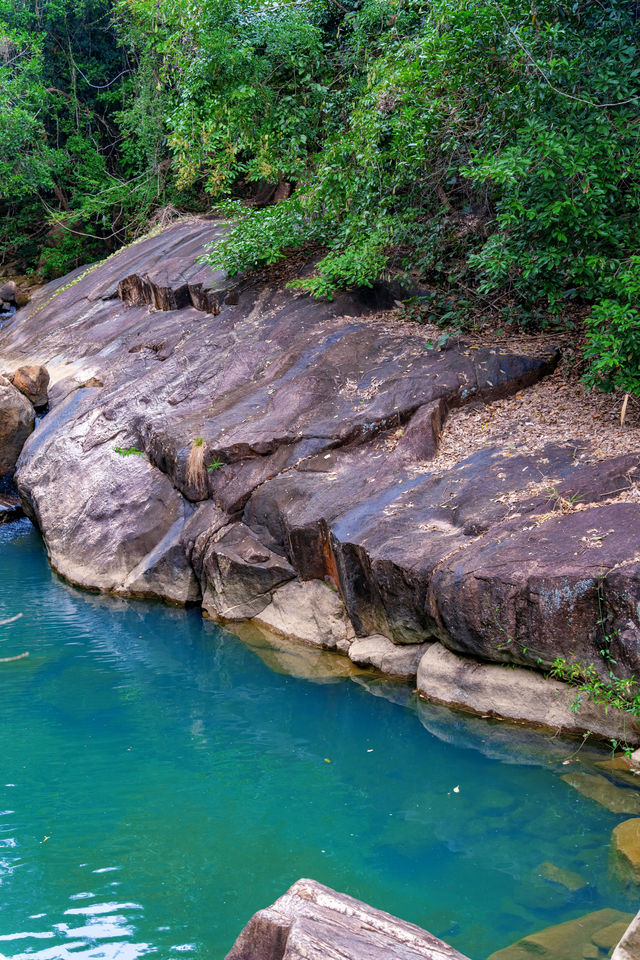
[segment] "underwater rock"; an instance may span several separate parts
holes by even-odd
[[[640,818],[633,818],[623,821],[614,828],[611,839],[611,852],[614,869],[627,885],[635,889],[640,883]]]
[[[577,919],[549,927],[539,932],[526,936],[512,945],[491,954],[488,960],[531,960],[533,955],[540,960],[576,960],[581,957],[606,958],[611,957],[611,951],[626,929],[633,916],[613,909],[603,909],[586,915]]]
[[[640,814],[640,792],[618,787],[604,777],[580,772],[572,772],[561,778],[585,796],[593,800],[615,813]]]
[[[613,953],[611,960],[637,960],[640,956],[640,911],[629,925]]]
[[[301,879],[271,906],[254,914],[227,955],[226,960],[333,960],[339,957],[345,960],[467,960],[459,952],[424,930],[311,880]]]
[[[582,889],[587,885],[587,881],[577,873],[566,870],[550,862],[546,861],[538,866],[537,873],[542,877],[548,881],[562,885],[572,892]]]

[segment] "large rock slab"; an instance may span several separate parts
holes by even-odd
[[[547,446],[538,456],[491,445],[443,470],[433,459],[442,425],[451,410],[468,403],[486,403],[524,389],[553,369],[557,353],[542,349],[539,356],[488,347],[473,348],[460,339],[445,351],[428,349],[420,327],[390,323],[354,293],[323,304],[264,280],[230,280],[197,261],[205,246],[226,228],[203,219],[181,222],[116,254],[97,267],[83,268],[39,291],[0,331],[0,369],[47,367],[49,412],[23,446],[15,478],[26,510],[41,528],[52,562],[63,576],[88,588],[191,602],[204,595],[208,614],[224,619],[261,615],[266,625],[285,635],[346,651],[355,637],[384,637],[396,647],[437,641],[465,656],[544,669],[559,655],[607,666],[600,654],[606,634],[621,675],[640,671],[640,559],[640,503],[610,503],[611,493],[631,488],[637,478],[640,455],[617,457],[602,464],[583,463],[581,442]],[[305,599],[294,624],[283,600],[302,583],[332,584],[341,607],[338,633],[325,629]],[[392,662],[369,652],[369,662]]]
[[[227,955],[226,960],[344,960],[466,960],[461,954],[426,931],[311,880],[298,881],[270,907],[260,911],[253,916]]]
[[[420,695],[429,701],[451,705],[483,716],[533,724],[558,732],[573,735],[590,733],[603,738],[635,743],[640,741],[640,723],[624,713],[594,702],[562,682],[542,677],[534,671],[512,666],[484,663],[455,654],[436,642],[429,648],[420,661],[417,676],[417,688]],[[628,812],[634,811],[640,795],[633,791],[620,791],[604,778],[600,778]],[[591,776],[588,783],[599,779]],[[617,794],[624,794],[621,801]]]

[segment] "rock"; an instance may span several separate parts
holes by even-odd
[[[612,925],[616,925],[616,929],[624,929],[632,916],[613,909],[603,909],[571,921],[550,927],[521,939],[511,946],[493,953],[487,960],[531,960],[532,955],[541,960],[575,960],[580,957],[603,956],[596,940],[605,930],[608,941],[612,930]]]
[[[577,693],[562,682],[544,678],[531,670],[494,664],[482,663],[453,653],[439,644],[433,644],[423,656],[418,667],[417,686],[420,695],[433,702],[449,704],[481,715],[516,721],[524,721],[567,734],[581,734],[589,731],[604,738],[630,739],[635,742],[640,741],[640,726],[625,715],[582,697],[577,710],[573,709]]]
[[[212,617],[227,620],[243,620],[258,615],[271,601],[274,589],[295,577],[295,572],[286,559],[263,546],[254,534],[244,524],[236,523],[225,528],[208,541],[201,563],[201,580],[203,592],[203,609]]]
[[[606,951],[609,957],[612,951],[627,931],[629,924],[627,919],[621,919],[595,932],[592,937],[593,943],[602,950]]]
[[[640,503],[601,503],[636,482],[640,455],[615,457],[595,465],[581,461],[581,439],[528,455],[495,444],[444,470],[429,465],[449,410],[468,403],[485,404],[526,388],[554,369],[558,353],[544,348],[538,357],[451,340],[446,351],[425,350],[423,332],[372,315],[373,301],[352,292],[322,304],[270,282],[233,281],[198,261],[205,244],[221,236],[228,227],[205,219],[180,222],[121,251],[93,269],[81,268],[36,292],[29,306],[4,321],[0,334],[3,370],[45,365],[51,375],[48,412],[24,447],[15,478],[27,511],[40,524],[51,559],[62,574],[89,588],[192,602],[202,587],[213,615],[246,616],[263,603],[282,576],[333,584],[344,604],[335,630],[326,628],[317,642],[346,651],[354,637],[384,636],[396,645],[416,646],[436,640],[451,650],[480,659],[545,669],[559,654],[606,666],[601,657],[603,620],[622,676],[640,669],[640,561],[635,560],[640,530]],[[259,616],[307,642],[322,619],[307,608],[295,623],[272,601]],[[220,530],[238,525],[266,560],[252,562]],[[211,504],[213,524],[189,531],[199,504]],[[578,497],[581,510],[564,514],[557,503]],[[536,485],[541,460],[554,491]],[[114,447],[130,454],[115,461]]]
[[[602,776],[589,774],[581,772],[573,772],[563,776],[562,780],[569,784],[585,796],[595,801],[615,813],[640,814],[640,793],[618,787]]]
[[[616,826],[612,832],[611,845],[612,860],[615,868],[627,885],[634,888],[640,883],[640,818],[633,818],[624,821]]]
[[[15,305],[17,301],[18,289],[15,281],[10,280],[0,286],[0,301],[4,301],[10,305]]]
[[[545,879],[563,886],[572,892],[582,889],[587,886],[587,882],[577,873],[563,869],[548,861],[539,865],[536,872]]]
[[[633,771],[635,771],[640,774],[640,748],[632,753],[629,759],[629,765]]]
[[[355,639],[348,650],[348,657],[355,663],[361,666],[371,666],[386,674],[405,679],[415,678],[419,663],[428,646],[427,644],[417,645],[395,645],[387,638],[381,635],[374,635],[369,637]]]
[[[6,475],[13,475],[21,451],[26,440],[33,429],[35,420],[35,412],[33,407],[25,397],[9,383],[6,378],[0,376],[0,477]]]
[[[611,960],[637,960],[640,956],[640,911],[627,928],[612,955]]]
[[[334,682],[344,678],[362,679],[359,675],[365,672],[351,662],[348,658],[335,652],[287,638],[274,633],[266,627],[258,625],[255,621],[234,623],[233,631],[270,669],[277,673],[319,682]]]
[[[325,584],[318,581],[299,582],[293,580],[274,591],[271,603],[255,617],[255,622],[283,636],[327,649],[346,652],[354,638],[353,630],[347,616],[342,602],[337,592]]]
[[[617,756],[608,760],[596,762],[596,766],[601,769],[608,778],[634,788],[640,791],[640,771],[636,771],[626,756]]]
[[[48,397],[49,374],[46,368],[40,365],[27,365],[18,368],[13,374],[11,378],[13,385],[37,408],[46,406]]]
[[[227,955],[226,960],[330,960],[339,957],[348,960],[466,960],[461,954],[424,930],[311,880],[299,880],[271,907],[261,910],[252,917]]]

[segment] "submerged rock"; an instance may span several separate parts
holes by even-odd
[[[530,960],[534,957],[544,960],[579,960],[585,958],[607,958],[624,933],[633,916],[613,909],[603,909],[524,937],[513,945],[493,953],[487,960]]]
[[[602,776],[589,774],[581,772],[572,772],[561,778],[585,796],[595,801],[615,813],[640,814],[640,792],[618,787]]]
[[[611,960],[637,960],[640,956],[640,913],[638,913],[626,930],[612,955]]]
[[[611,841],[611,852],[614,869],[629,886],[635,889],[640,885],[640,818],[633,818],[624,821],[613,829]]]
[[[572,871],[569,871],[550,862],[546,861],[537,867],[537,873],[542,877],[550,882],[559,884],[572,892],[582,889],[588,884],[582,876]]]
[[[304,879],[298,881],[271,906],[256,913],[250,920],[227,955],[226,960],[331,960],[339,957],[345,960],[466,960],[461,954],[426,931],[313,881]]]

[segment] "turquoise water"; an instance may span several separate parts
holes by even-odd
[[[612,827],[621,820],[560,781],[569,768],[556,760],[573,752],[575,745],[542,744],[534,763],[501,762],[461,743],[449,744],[427,732],[412,709],[369,692],[358,677],[316,682],[272,672],[252,650],[192,612],[86,595],[63,584],[50,572],[38,536],[26,521],[0,529],[0,619],[22,612],[23,618],[0,629],[0,657],[29,651],[29,658],[0,666],[2,714],[0,767],[0,956],[44,960],[157,957],[163,960],[221,960],[249,916],[302,876],[312,877],[426,927],[477,960],[531,931],[606,906],[636,910],[607,879],[608,843]],[[539,878],[535,868],[544,860],[581,873],[589,885],[575,894]],[[390,688],[392,698],[403,700],[402,688]],[[437,714],[446,730],[448,713]]]

